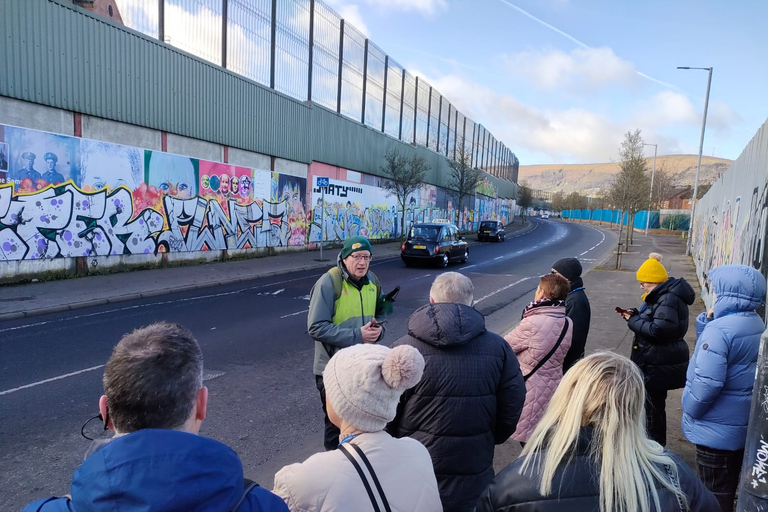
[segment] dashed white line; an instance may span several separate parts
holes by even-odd
[[[499,260],[504,258],[504,256],[501,256],[494,258],[494,260]]]
[[[98,369],[102,368],[106,365],[100,365],[88,368],[74,372],[43,380],[11,389],[0,392],[0,396],[8,394],[25,389],[62,379]]]
[[[308,309],[305,309],[305,310],[281,316],[280,319],[282,319],[298,315],[309,312],[308,311]]]
[[[494,295],[523,282],[527,280],[532,279],[532,277],[526,277],[514,282],[478,299],[473,304],[477,304],[482,301],[493,296]]]

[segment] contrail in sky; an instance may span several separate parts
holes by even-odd
[[[561,35],[578,45],[586,49],[590,49],[591,47],[580,41],[572,36],[553,26],[536,17],[524,10],[506,0],[498,0],[502,3],[514,9],[520,13],[528,17],[536,22]],[[636,73],[640,76],[656,83],[676,91],[681,91],[677,86],[659,80],[639,71],[635,70]]]

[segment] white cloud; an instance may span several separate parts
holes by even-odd
[[[357,5],[351,4],[347,4],[340,2],[331,2],[331,4],[340,16],[345,20],[345,24],[348,23],[352,24],[355,28],[365,35],[365,37],[369,37],[370,31],[365,23]]]
[[[701,122],[701,115],[696,109],[686,95],[670,91],[663,91],[645,100],[639,101],[635,108],[637,113],[634,117],[634,123],[646,130],[671,125],[694,125]]]
[[[577,48],[568,53],[553,49],[543,50],[530,50],[511,55],[505,58],[507,70],[517,79],[526,80],[539,87],[551,90],[559,90],[571,93],[594,93],[606,87],[617,85],[632,86],[638,84],[638,76],[633,64],[618,57],[610,48]]]

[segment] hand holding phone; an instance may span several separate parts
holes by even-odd
[[[615,311],[619,314],[623,315],[624,314],[630,314],[633,312],[630,310],[624,309],[620,307],[615,307]]]
[[[380,327],[387,321],[383,320],[380,321],[374,318],[371,321],[371,326],[374,327]]]

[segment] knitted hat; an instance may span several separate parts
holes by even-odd
[[[577,258],[561,258],[552,265],[552,269],[556,270],[557,272],[570,281],[573,281],[581,276],[582,270],[582,266]]]
[[[646,261],[641,265],[636,274],[636,278],[639,282],[654,283],[662,283],[668,279],[667,273],[664,267],[661,263],[661,255],[657,253],[651,253]]]
[[[357,344],[339,351],[330,359],[323,373],[323,378],[327,401],[339,417],[363,432],[375,432],[383,430],[387,424],[394,419],[399,399],[403,391],[416,385],[422,377],[425,363],[419,351],[413,347],[404,345],[391,349],[384,346],[371,344]]]
[[[366,250],[372,254],[372,250],[370,242],[366,238],[362,236],[356,236],[346,239],[341,252],[342,259],[347,257],[354,252]]]

